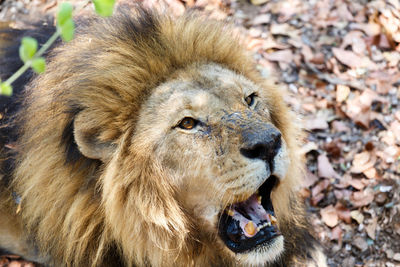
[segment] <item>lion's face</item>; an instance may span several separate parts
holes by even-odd
[[[156,88],[144,106],[136,129],[153,141],[156,160],[171,174],[179,203],[193,219],[200,242],[218,243],[217,249],[220,253],[245,264],[260,264],[275,260],[283,251],[283,236],[279,229],[279,220],[274,211],[278,197],[271,197],[285,178],[287,168],[290,163],[286,144],[279,129],[274,124],[267,93],[242,76],[216,65],[209,64],[176,73],[175,78]]]

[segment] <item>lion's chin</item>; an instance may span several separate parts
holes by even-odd
[[[246,253],[238,253],[234,255],[235,259],[240,265],[249,266],[263,266],[267,263],[271,263],[277,261],[282,254],[284,250],[284,237],[281,235],[274,238],[266,244],[258,247]]]

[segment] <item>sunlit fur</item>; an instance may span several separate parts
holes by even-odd
[[[40,251],[42,261],[58,266],[113,266],[120,260],[128,266],[259,266],[271,263],[287,266],[294,262],[306,263],[318,248],[308,231],[308,227],[295,190],[299,183],[302,163],[297,153],[301,136],[295,120],[283,100],[283,92],[270,81],[262,79],[251,58],[239,43],[232,29],[227,25],[196,14],[187,14],[177,19],[164,15],[155,15],[140,9],[130,12],[119,11],[114,17],[107,19],[92,19],[81,25],[74,40],[53,50],[45,73],[33,80],[27,88],[26,102],[16,121],[21,126],[21,136],[18,141],[17,162],[10,191],[22,197],[22,209],[16,218],[24,225],[23,229]],[[262,109],[257,113],[263,123],[271,123],[281,131],[288,153],[275,164],[287,167],[286,175],[272,193],[272,200],[284,241],[280,238],[272,245],[246,254],[235,255],[223,245],[217,234],[216,226],[218,214],[227,205],[244,200],[255,191],[254,174],[265,167],[261,162],[251,162],[236,152],[241,147],[240,138],[235,137],[235,129],[216,142],[197,147],[189,134],[173,128],[185,114],[177,112],[181,99],[190,97],[187,89],[201,88],[194,93],[192,112],[199,114],[208,110],[210,115],[210,125],[224,129],[217,111],[237,112],[245,114],[247,108],[242,102],[247,90],[257,92]],[[238,178],[239,169],[232,170],[241,164],[245,167],[244,178]],[[3,203],[2,212],[15,212],[12,202],[6,207]],[[222,147],[223,157],[211,154]],[[248,123],[259,123],[249,117]]]

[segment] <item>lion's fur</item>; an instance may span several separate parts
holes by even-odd
[[[229,26],[194,14],[188,14],[176,19],[165,15],[159,16],[140,8],[131,14],[122,11],[110,19],[92,19],[80,26],[76,38],[68,44],[60,45],[51,52],[46,72],[33,80],[27,88],[26,99],[16,121],[21,127],[15,155],[16,164],[10,188],[22,198],[21,220],[43,255],[50,255],[54,265],[83,266],[114,265],[119,256],[127,265],[149,266],[208,266],[212,264],[231,264],[215,254],[211,245],[201,243],[190,214],[178,201],[176,185],[171,182],[173,178],[154,157],[152,137],[136,131],[141,109],[154,88],[183,71],[188,78],[196,75],[196,65],[212,63],[217,64],[245,77],[258,86],[265,88],[265,97],[270,99],[271,119],[281,131],[291,153],[291,165],[287,177],[272,195],[280,227],[284,229],[288,225],[296,225],[296,229],[286,242],[287,252],[301,259],[306,258],[309,236],[302,208],[293,192],[302,174],[300,157],[293,152],[298,150],[300,131],[293,122],[293,117],[283,101],[282,92],[270,82],[262,79],[250,57],[238,43],[238,39]],[[282,263],[291,259],[282,258]]]

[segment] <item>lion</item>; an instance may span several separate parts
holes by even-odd
[[[226,23],[213,20],[194,11],[176,18],[137,6],[134,10],[121,9],[110,18],[91,18],[80,21],[76,36],[70,43],[58,43],[47,56],[49,62],[45,73],[37,76],[30,73],[15,84],[19,97],[6,98],[7,105],[3,105],[2,136],[2,178],[0,213],[0,248],[41,264],[54,266],[326,266],[322,248],[311,234],[301,201],[296,192],[302,176],[302,161],[298,153],[302,136],[294,115],[283,101],[283,92],[272,80],[264,79],[256,69],[251,55],[246,52],[233,28]],[[4,80],[16,66],[17,49],[12,47],[24,34],[33,34],[31,30],[3,29],[1,73]],[[42,38],[54,30],[48,23],[41,29],[33,29],[35,37]]]

